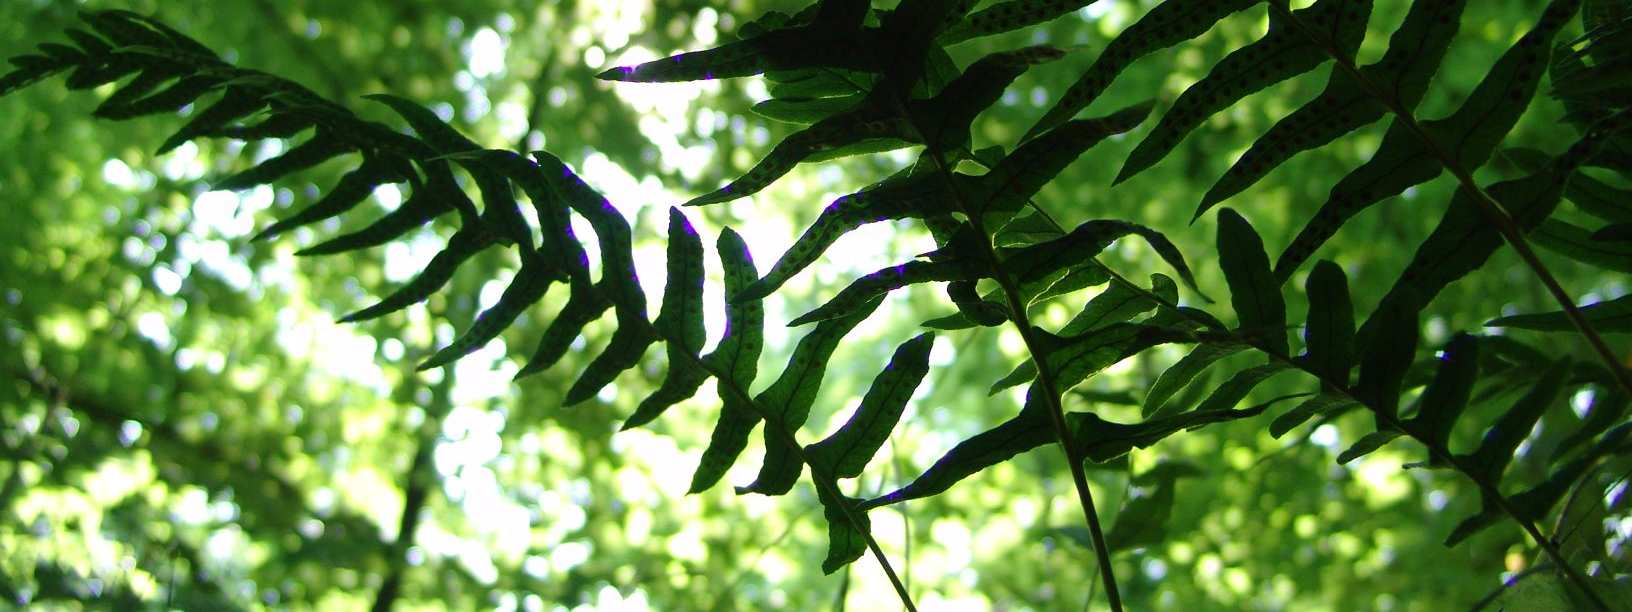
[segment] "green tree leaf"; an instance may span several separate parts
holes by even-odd
[[[764,306],[760,299],[730,300],[726,307],[726,331],[714,350],[704,360],[728,376],[732,385],[745,391],[757,376],[757,362],[764,345]],[[746,446],[751,432],[761,419],[760,415],[737,396],[721,391],[723,403],[721,414],[693,477],[689,492],[697,493],[712,487],[728,470]],[[719,237],[716,248],[724,270],[725,292],[728,297],[741,291],[759,276],[744,240],[733,230],[726,228]]]
[[[1320,46],[1328,41],[1346,56],[1352,56],[1364,37],[1372,6],[1371,0],[1319,0],[1311,6],[1292,12],[1303,25],[1318,29],[1326,41],[1315,41],[1300,27],[1289,23],[1272,11],[1268,31],[1263,38],[1226,56],[1202,79],[1185,90],[1150,134],[1133,151],[1113,183],[1119,183],[1156,164],[1175,148],[1185,136],[1214,114],[1267,87],[1312,70],[1331,59]]]
[[[1263,245],[1256,232],[1242,216],[1230,209],[1224,209],[1219,216],[1217,248],[1219,252],[1219,263],[1230,288],[1232,305],[1240,321],[1239,329],[1244,333],[1262,339],[1265,349],[1284,356],[1287,352],[1285,301],[1279,290],[1279,284],[1271,273]]]
[[[1141,411],[1142,416],[1147,418],[1161,410],[1164,404],[1176,394],[1187,386],[1200,374],[1220,359],[1247,349],[1247,345],[1218,342],[1201,342],[1175,364],[1163,370],[1146,394]]]
[[[625,430],[646,424],[660,416],[670,406],[693,396],[708,376],[706,372],[693,363],[689,357],[699,355],[706,338],[703,313],[704,268],[702,239],[679,209],[671,207],[669,213],[667,265],[667,279],[662,305],[654,325],[665,341],[669,367],[668,373],[660,387],[640,403],[621,428]]]
[[[1539,67],[1547,63],[1551,50],[1550,41],[1578,10],[1581,0],[1554,0],[1535,26],[1499,59],[1457,112],[1443,119],[1425,122],[1421,125],[1436,146],[1466,171],[1482,166],[1527,108],[1542,75]],[[1392,124],[1376,154],[1333,187],[1329,199],[1281,255],[1276,264],[1276,275],[1283,281],[1350,218],[1371,205],[1438,176],[1444,167],[1427,142],[1404,123],[1398,120]]]
[[[1589,230],[1565,221],[1547,219],[1536,228],[1530,236],[1536,245],[1578,261],[1600,268],[1625,273],[1632,273],[1632,243],[1621,242],[1602,239]]]
[[[771,413],[777,421],[768,423],[765,435],[766,457],[756,480],[748,486],[737,488],[739,494],[754,492],[769,495],[785,495],[799,478],[804,466],[798,457],[800,449],[794,448],[781,436],[773,434],[771,428],[784,428],[790,434],[797,432],[807,419],[833,351],[847,334],[876,310],[883,299],[873,299],[843,317],[824,320],[799,342],[788,364],[775,382],[755,397],[755,402]]]
[[[1279,121],[1252,145],[1204,195],[1195,215],[1199,217],[1215,205],[1255,184],[1272,170],[1299,153],[1324,146],[1355,130],[1377,121],[1387,113],[1385,102],[1370,95],[1347,71],[1333,70],[1322,93]],[[1413,2],[1407,15],[1390,40],[1387,51],[1377,63],[1360,67],[1360,72],[1368,82],[1381,87],[1405,110],[1415,109],[1427,90],[1430,81],[1444,59],[1446,51],[1457,34],[1466,0],[1425,1]]]
[[[1619,298],[1580,307],[1581,313],[1597,331],[1613,333],[1632,333],[1632,296],[1623,296]],[[1561,310],[1547,313],[1517,315],[1499,318],[1486,323],[1486,327],[1504,327],[1552,332],[1573,332],[1577,330],[1564,312]]]
[[[1317,263],[1309,276],[1306,286],[1309,304],[1308,322],[1305,331],[1306,352],[1303,358],[1313,372],[1343,386],[1348,385],[1354,361],[1355,321],[1346,275],[1341,266],[1328,260],[1323,260]]]
[[[859,406],[843,426],[828,437],[806,447],[812,464],[833,472],[835,478],[856,478],[894,429],[907,403],[929,370],[929,356],[935,336],[926,333],[918,336],[897,348],[890,362],[874,380]]]
[[[1418,401],[1419,408],[1416,415],[1403,425],[1431,447],[1444,451],[1457,420],[1468,403],[1470,394],[1479,374],[1479,345],[1477,337],[1459,333],[1443,350],[1436,373]]]
[[[1125,68],[1141,57],[1199,36],[1225,17],[1257,4],[1258,0],[1165,0],[1111,41],[1092,65],[1045,115],[1030,130],[1022,140],[1028,140],[1071,118],[1095,100]]]

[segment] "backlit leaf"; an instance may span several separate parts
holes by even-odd
[[[496,303],[491,307],[481,312],[468,330],[453,342],[419,365],[417,369],[426,370],[444,365],[476,351],[499,334],[530,306],[542,298],[551,284],[550,277],[541,273],[524,263]]]
[[[1173,395],[1187,386],[1200,374],[1218,360],[1246,349],[1246,345],[1229,343],[1211,342],[1204,342],[1199,344],[1177,362],[1162,371],[1147,393],[1142,406],[1142,416],[1147,417],[1158,412]]]
[[[1213,206],[1246,189],[1296,154],[1323,146],[1359,128],[1381,119],[1388,112],[1385,104],[1368,92],[1345,71],[1333,69],[1321,94],[1278,122],[1244,153],[1203,197],[1194,216],[1199,217]],[[1466,0],[1421,0],[1413,2],[1405,19],[1390,39],[1387,53],[1376,63],[1360,67],[1361,74],[1390,95],[1406,110],[1413,110],[1421,100],[1459,27]]]
[[[1347,279],[1342,267],[1328,260],[1319,261],[1309,275],[1306,286],[1309,305],[1307,325],[1305,329],[1305,342],[1308,350],[1302,358],[1312,371],[1339,386],[1347,386],[1350,379],[1350,371],[1354,363],[1355,320]]]
[[[764,306],[760,299],[729,300],[726,306],[726,331],[714,351],[705,357],[705,361],[728,377],[731,384],[745,392],[757,375],[757,362],[764,344]],[[688,492],[697,493],[712,487],[727,471],[746,446],[751,432],[761,419],[760,415],[735,394],[724,392],[723,387],[719,394],[723,401],[720,419],[716,424]],[[722,231],[716,246],[724,271],[725,291],[728,298],[743,290],[758,277],[751,255],[741,237],[734,231],[728,228]]]
[[[1141,57],[1199,36],[1221,19],[1259,3],[1258,0],[1165,0],[1136,22],[1124,30],[1106,47],[1093,64],[1063,95],[1060,99],[1027,134],[1022,140],[1027,140],[1073,117],[1097,98],[1125,68]]]
[[[1184,91],[1155,128],[1133,151],[1113,183],[1119,183],[1154,165],[1174,149],[1184,137],[1216,113],[1267,87],[1312,70],[1331,59],[1323,49],[1322,44],[1334,44],[1343,55],[1352,56],[1363,38],[1372,7],[1372,0],[1319,0],[1312,5],[1292,12],[1302,25],[1295,25],[1272,10],[1268,31],[1263,38],[1230,54],[1216,64],[1207,75]],[[1324,42],[1313,39],[1303,27],[1317,29]]]
[[[1602,269],[1625,273],[1632,273],[1632,243],[1601,239],[1585,228],[1557,219],[1547,219],[1531,233],[1531,239],[1534,244],[1570,258]]]
[[[693,396],[707,377],[706,372],[690,360],[699,354],[706,339],[703,312],[704,268],[702,242],[696,231],[680,210],[671,207],[669,214],[667,261],[667,278],[662,305],[654,325],[664,340],[668,358],[668,373],[658,389],[640,403],[621,428],[628,429],[646,424],[659,416],[670,406]]]
[[[1240,321],[1239,329],[1244,333],[1260,340],[1266,349],[1280,355],[1287,354],[1285,303],[1278,284],[1270,271],[1269,264],[1262,242],[1253,228],[1242,216],[1230,209],[1224,209],[1219,215],[1217,247],[1219,254],[1219,263],[1231,291],[1231,302]]]
[[[1614,299],[1583,306],[1579,309],[1594,329],[1600,332],[1619,333],[1632,333],[1632,294]],[[1550,313],[1516,315],[1492,320],[1484,325],[1491,327],[1505,327],[1553,332],[1568,332],[1573,333],[1577,330],[1563,311],[1548,312]]]
[[[830,436],[806,448],[812,464],[832,473],[835,478],[856,478],[895,428],[908,401],[929,370],[929,356],[934,340],[933,334],[922,334],[898,347],[889,364],[874,380],[858,407],[845,424]]]
[[[1469,401],[1470,394],[1479,372],[1479,343],[1476,337],[1466,334],[1459,334],[1444,348],[1435,376],[1418,400],[1419,409],[1415,416],[1403,424],[1432,448],[1445,449],[1454,426]]]
[[[874,299],[845,316],[822,321],[798,343],[788,364],[776,381],[755,397],[755,402],[769,412],[765,435],[766,457],[756,480],[748,486],[737,488],[738,494],[754,492],[770,495],[786,494],[799,478],[804,466],[798,457],[799,449],[793,448],[783,435],[773,432],[780,428],[790,435],[794,434],[806,421],[832,354],[846,334],[875,311],[882,300]]]
[[[1466,171],[1481,167],[1527,108],[1550,55],[1552,37],[1572,18],[1581,0],[1554,0],[1535,26],[1499,59],[1457,112],[1443,119],[1423,122],[1422,126],[1437,148]],[[1284,281],[1349,219],[1370,206],[1438,176],[1443,169],[1442,162],[1420,135],[1398,120],[1388,130],[1375,156],[1345,177],[1332,190],[1327,201],[1282,254],[1275,267],[1277,277]]]
[[[1546,370],[1541,379],[1523,396],[1514,403],[1486,432],[1478,448],[1473,453],[1463,456],[1473,475],[1495,482],[1501,478],[1519,445],[1530,433],[1543,414],[1558,401],[1569,374],[1569,362],[1565,360],[1557,362]]]
[[[466,228],[457,232],[449,239],[447,247],[432,258],[420,273],[390,295],[374,305],[340,318],[339,322],[354,322],[372,319],[407,307],[422,301],[446,284],[458,267],[471,257],[493,244],[492,239],[475,228]]]

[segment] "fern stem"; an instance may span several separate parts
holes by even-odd
[[[992,275],[1001,288],[1011,314],[1010,319],[1018,331],[1037,371],[1037,379],[1043,390],[1047,411],[1071,472],[1079,503],[1085,516],[1110,607],[1113,612],[1122,612],[1122,603],[1110,557],[1083,464],[1085,457],[1082,449],[1073,443],[1061,400],[1062,394],[1054,373],[1046,364],[1046,353],[1029,318],[1017,285],[1004,268],[986,231],[980,214],[968,202],[951,176],[951,170],[942,155],[940,145],[926,140],[925,154],[930,157],[956,203],[977,235],[982,253],[991,267]],[[902,116],[911,118],[903,109]],[[914,124],[913,129],[923,132]]]
[[[1281,0],[1265,0],[1268,5],[1301,31],[1335,62],[1338,68],[1355,80],[1364,92],[1382,104],[1405,127],[1420,140],[1473,198],[1482,212],[1561,307],[1567,318],[1609,370],[1624,393],[1632,394],[1632,375],[1619,361],[1613,351],[1579,309],[1569,294],[1541,260],[1525,237],[1525,233],[1506,209],[1475,181],[1469,169],[1465,168],[1432,138],[1413,114],[1394,97],[1367,78],[1349,56],[1341,52],[1330,39],[1305,23]]]
[[[1326,390],[1338,392],[1377,415],[1379,424],[1413,439],[1425,447],[1433,458],[1456,471],[1475,484],[1483,496],[1512,518],[1543,550],[1572,583],[1584,592],[1599,610],[1607,612],[1611,609],[1591,587],[1589,579],[1570,564],[1554,541],[1541,533],[1535,522],[1523,516],[1499,490],[1495,483],[1479,476],[1460,458],[1452,454],[1448,449],[1405,427],[1397,417],[1379,409],[1358,396],[1351,387],[1327,376],[1297,359],[1258,344],[1253,336],[1225,330],[1213,330],[1235,342],[1240,343],[1317,379]],[[1205,323],[1172,303],[1129,280],[1095,258],[1095,262],[1110,275],[1112,279],[1154,301],[1160,306],[1198,323]]]

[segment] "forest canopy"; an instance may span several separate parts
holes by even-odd
[[[19,0],[0,8],[0,271],[0,601],[53,608],[582,609],[1629,609],[1632,400],[1632,142],[1626,134],[1632,9],[1624,0],[964,0],[418,2]]]

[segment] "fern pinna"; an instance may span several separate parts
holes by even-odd
[[[411,100],[383,94],[368,97],[394,112],[409,131],[367,120],[287,79],[234,65],[159,21],[121,10],[86,13],[66,44],[43,43],[0,80],[0,96],[63,72],[71,89],[116,85],[94,115],[122,120],[198,107],[159,152],[199,138],[303,139],[285,152],[214,183],[221,190],[264,185],[335,158],[355,159],[355,167],[316,200],[259,232],[257,241],[349,213],[380,184],[406,184],[409,198],[365,227],[300,251],[311,257],[381,246],[453,212],[459,228],[418,276],[342,321],[362,321],[408,308],[437,293],[466,261],[493,247],[513,251],[520,268],[501,297],[419,367],[443,367],[487,344],[559,285],[568,293],[518,377],[555,366],[588,325],[611,310],[616,332],[564,394],[566,405],[588,400],[662,343],[668,369],[661,386],[628,415],[624,428],[646,426],[714,378],[723,397],[717,424],[692,480],[692,493],[716,486],[762,424],[766,454],[757,478],[737,492],[786,495],[808,467],[829,528],[828,573],[872,552],[909,610],[912,598],[870,533],[870,510],[942,493],[961,480],[1033,448],[1058,443],[1068,461],[1110,605],[1122,608],[1112,562],[1117,551],[1160,540],[1178,481],[1196,469],[1172,462],[1135,477],[1158,491],[1107,531],[1101,526],[1083,470],[1186,430],[1259,416],[1297,399],[1264,426],[1275,437],[1356,409],[1372,413],[1377,429],[1339,455],[1344,463],[1406,437],[1427,451],[1421,467],[1455,471],[1475,485],[1483,508],[1446,535],[1450,546],[1501,520],[1514,520],[1535,542],[1584,605],[1606,610],[1604,566],[1591,571],[1539,526],[1563,498],[1598,487],[1598,466],[1632,449],[1625,414],[1632,378],[1600,334],[1632,330],[1628,297],[1578,307],[1535,254],[1530,243],[1607,271],[1629,272],[1627,193],[1577,170],[1628,171],[1625,79],[1608,78],[1627,36],[1623,14],[1608,0],[1552,0],[1449,115],[1425,120],[1415,114],[1461,31],[1465,0],[1414,0],[1375,63],[1356,62],[1372,21],[1373,1],[1163,0],[1097,51],[1038,45],[991,53],[958,69],[947,46],[1049,22],[1095,3],[1082,1],[911,0],[880,10],[861,0],[823,0],[795,14],[770,13],[742,26],[735,42],[601,73],[610,82],[669,82],[764,75],[771,97],[754,108],[769,118],[803,125],[739,178],[684,204],[699,207],[756,194],[802,163],[914,147],[920,158],[893,176],[833,200],[762,276],[742,237],[727,228],[717,238],[715,254],[725,272],[726,331],[710,352],[703,323],[705,243],[681,206],[668,210],[665,291],[654,320],[635,270],[630,223],[556,155],[486,149]],[[1158,165],[1203,123],[1260,90],[1329,66],[1324,89],[1257,138],[1196,204],[1195,217],[1218,209],[1215,260],[1227,285],[1234,326],[1180,298],[1181,283],[1205,304],[1185,258],[1167,237],[1137,220],[1093,219],[1063,228],[1035,200],[1046,184],[1104,140],[1132,133],[1153,113],[1154,102],[1078,119],[1136,59],[1191,42],[1220,22],[1261,5],[1269,26],[1261,38],[1228,54],[1172,102],[1124,161],[1113,185]],[[1013,324],[1031,357],[992,384],[992,392],[1028,384],[1019,413],[962,442],[904,487],[875,496],[846,492],[898,425],[913,391],[930,375],[931,332],[901,344],[842,428],[809,445],[799,440],[835,347],[895,289],[943,281],[955,313],[923,324],[946,332]],[[1306,275],[1307,320],[1291,317],[1282,288],[1354,215],[1447,172],[1459,185],[1437,225],[1372,312],[1357,319],[1344,265],[1319,259]],[[764,335],[764,299],[818,261],[840,236],[871,222],[916,219],[936,237],[936,250],[856,279],[821,306],[788,322],[809,329],[776,379],[753,393]],[[1442,347],[1421,347],[1420,315],[1443,289],[1478,269],[1509,244],[1559,304],[1559,312],[1503,316],[1489,326],[1579,334],[1600,359],[1594,363],[1556,359],[1504,336],[1460,332]],[[1309,221],[1275,258],[1241,211],[1219,207],[1300,153],[1319,149],[1385,118],[1390,121],[1375,155],[1332,185],[1326,201],[1295,213]],[[1012,148],[974,148],[971,127],[1024,73],[1075,55],[1092,55],[1085,72]],[[1192,347],[1139,400],[1142,421],[1123,423],[1065,408],[1065,394],[1118,362],[1172,343]],[[1583,389],[1620,408],[1599,410],[1550,458],[1547,477],[1520,487],[1504,476],[1515,451],[1544,414]],[[1504,144],[1548,75],[1581,138],[1560,155]],[[1137,283],[1096,259],[1108,246],[1132,235],[1153,250],[1174,273]],[[1103,286],[1067,324],[1050,330],[1031,321],[1036,307]],[[1238,408],[1265,380],[1299,376],[1309,391]],[[1524,170],[1518,178],[1483,185],[1474,173],[1499,156]],[[1244,354],[1256,361],[1209,388],[1198,382],[1209,369]],[[1553,216],[1564,199],[1607,225],[1591,229]],[[600,260],[594,268],[573,219],[588,222]],[[1574,42],[1560,36],[1580,12],[1587,34]],[[1493,420],[1465,416],[1486,402],[1504,406]],[[1458,431],[1480,433],[1473,449],[1452,450]]]

